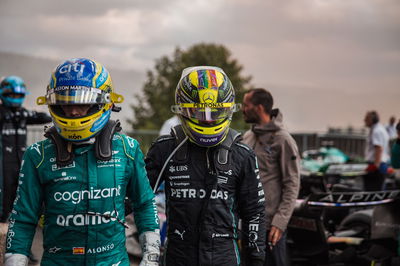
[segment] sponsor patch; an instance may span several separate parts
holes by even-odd
[[[59,248],[55,246],[56,247],[49,248],[49,253],[50,253],[54,254],[61,250],[61,248]]]
[[[73,255],[80,255],[85,254],[85,248],[83,247],[73,247]]]

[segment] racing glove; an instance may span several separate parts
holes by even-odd
[[[369,164],[368,164],[367,168],[365,170],[368,172],[374,172],[378,170],[377,166],[375,164],[371,163]]]
[[[158,229],[156,232],[146,231],[148,232],[143,232],[139,237],[139,241],[141,245],[143,256],[143,257],[139,265],[140,266],[158,266],[159,264],[160,248],[160,235]]]
[[[378,167],[374,164],[373,163],[369,164],[368,165],[366,169],[367,172],[374,172],[378,171],[382,174],[386,174],[388,169],[388,167],[386,163],[382,162],[381,162]]]
[[[27,256],[20,254],[6,253],[5,256],[5,266],[27,266],[29,260]]]
[[[382,174],[387,174],[388,169],[388,165],[386,163],[382,162],[381,162],[379,166],[378,171]]]

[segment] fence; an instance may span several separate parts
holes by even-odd
[[[319,147],[324,146],[327,142],[331,146],[335,147],[341,150],[351,158],[357,159],[365,157],[364,156],[366,139],[366,135],[354,135],[350,134],[330,133],[324,134],[312,133],[296,133],[292,134],[298,146],[300,153],[306,150],[314,149],[318,149]]]
[[[364,153],[366,136],[359,134],[328,133],[324,134],[316,133],[294,133],[293,136],[298,146],[300,153],[306,150],[313,149],[317,149],[328,142],[335,147],[340,149],[345,153],[352,158],[360,158],[364,157]],[[138,130],[128,134],[132,137],[138,140],[142,149],[146,154],[151,144],[158,136],[158,130]],[[28,126],[28,143],[29,145],[39,140],[43,139],[43,126]]]

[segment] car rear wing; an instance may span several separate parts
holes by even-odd
[[[392,202],[396,200],[400,199],[400,190],[387,190],[389,191],[349,192],[331,192],[317,193],[309,195],[306,199],[298,199],[296,204],[297,208],[304,205],[319,207],[357,207],[370,206],[384,204]]]

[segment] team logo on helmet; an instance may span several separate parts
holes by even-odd
[[[204,94],[203,97],[202,96],[204,102],[207,103],[211,103],[215,101],[215,98],[213,94],[209,92],[208,92]]]

